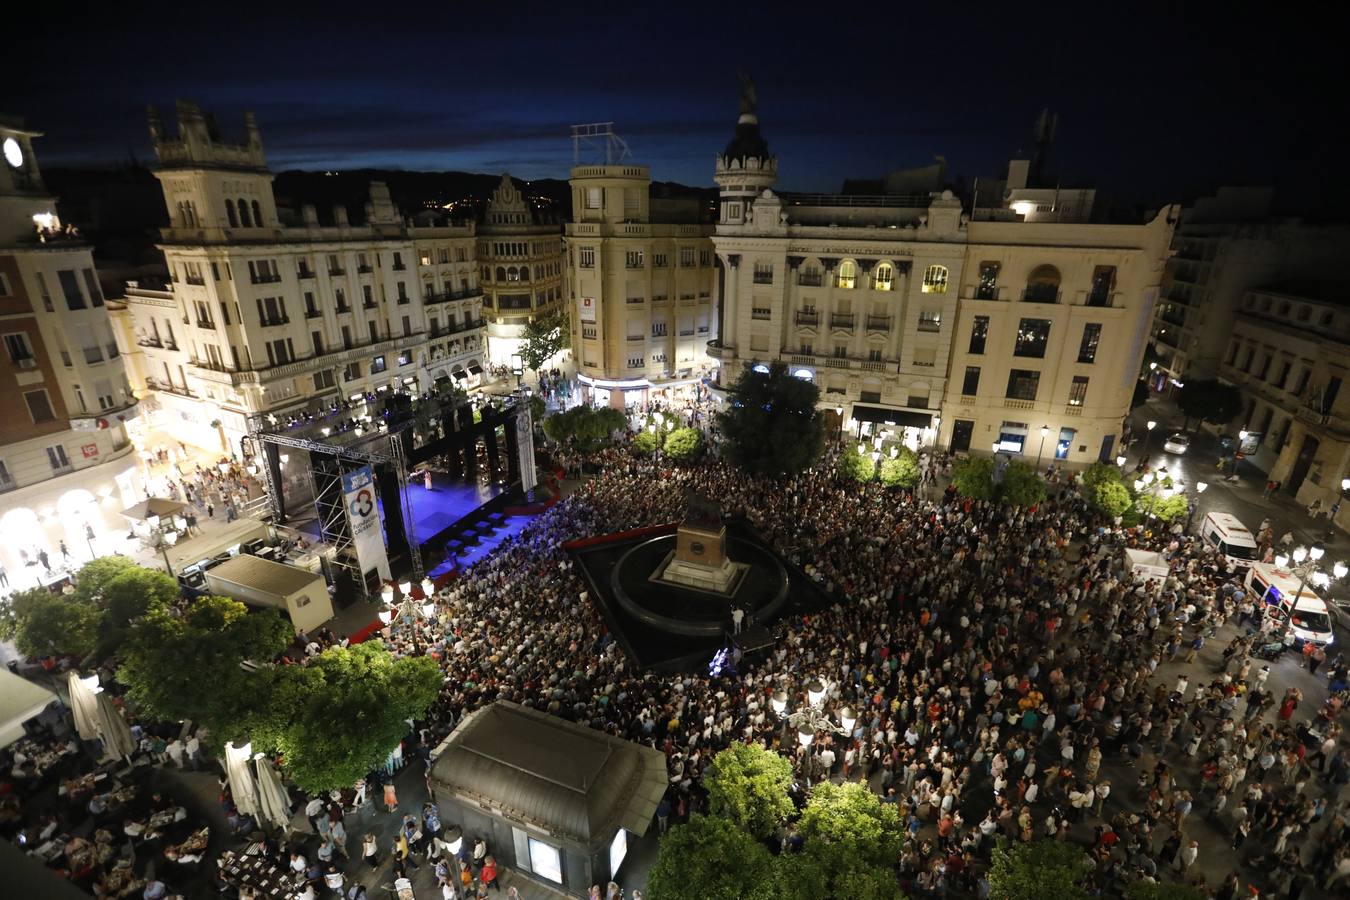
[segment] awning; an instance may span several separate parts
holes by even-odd
[[[481,366],[475,363],[470,365],[467,370],[469,374],[474,375],[480,375],[484,372]]]
[[[455,379],[467,379],[468,373],[462,369],[460,370],[455,370],[452,374]]]
[[[929,414],[906,410],[866,405],[855,403],[852,408],[852,417],[858,421],[909,427],[927,428],[931,425],[932,416]]]
[[[187,509],[187,504],[164,498],[150,498],[121,512],[122,516],[137,521],[144,521],[153,516],[164,518],[178,514]]]

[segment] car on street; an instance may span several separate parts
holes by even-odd
[[[1177,433],[1172,435],[1163,443],[1163,448],[1165,452],[1173,454],[1185,454],[1189,448],[1190,438],[1184,434]]]

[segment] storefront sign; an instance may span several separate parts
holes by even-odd
[[[82,445],[81,449],[84,459],[95,458],[99,456],[99,449],[97,443],[91,443]]]
[[[344,498],[354,547],[363,576],[372,569],[376,569],[382,579],[387,581],[391,578],[373,475],[370,467],[366,466],[343,475]]]

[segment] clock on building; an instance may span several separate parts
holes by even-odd
[[[22,165],[24,160],[22,149],[18,141],[12,137],[4,139],[3,146],[3,150],[4,158],[11,167],[18,168]]]

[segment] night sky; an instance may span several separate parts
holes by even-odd
[[[1236,4],[1178,10],[1173,5],[1000,3],[982,11],[966,4],[764,5],[762,13],[737,4],[459,3],[312,6],[281,1],[250,14],[249,3],[28,4],[6,13],[6,87],[0,91],[0,111],[21,116],[48,135],[36,146],[43,165],[93,165],[151,156],[144,107],[157,102],[169,119],[175,97],[193,98],[216,115],[228,136],[238,132],[243,109],[256,110],[272,169],[379,167],[500,172],[527,178],[567,177],[572,123],[613,120],[638,161],[652,166],[654,178],[710,186],[713,156],[730,138],[737,111],[737,70],[747,69],[758,83],[762,127],[780,161],[780,188],[836,191],[843,177],[872,177],[946,156],[950,175],[997,177],[1043,106],[1061,116],[1051,169],[1069,182],[1091,183],[1120,200],[1148,203],[1192,197],[1222,183],[1275,183],[1283,192],[1327,199],[1346,190],[1333,173],[1329,123],[1342,115],[1345,70],[1330,22],[1272,18],[1299,5],[1264,4],[1246,13]]]

